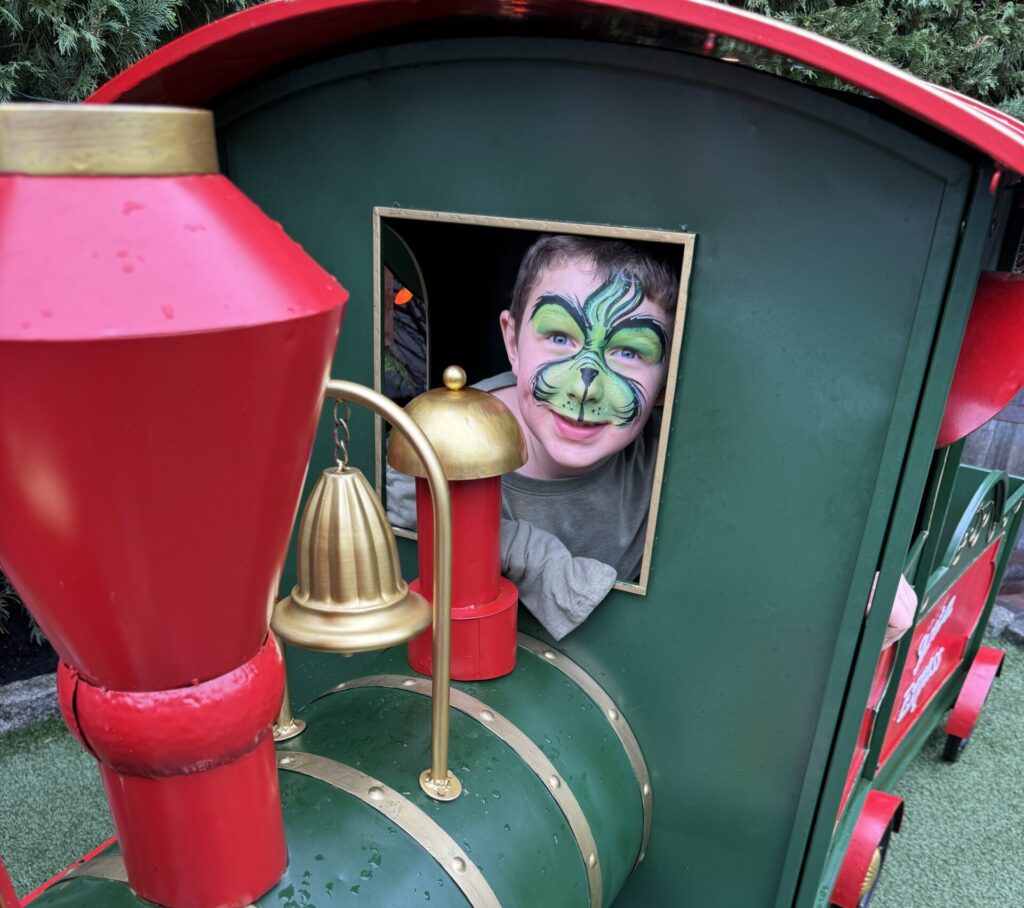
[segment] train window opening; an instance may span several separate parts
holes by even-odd
[[[577,558],[594,559],[617,570],[615,588],[643,595],[646,591],[683,340],[687,293],[695,238],[692,233],[380,208],[373,214],[377,340],[375,377],[378,389],[403,406],[425,389],[440,387],[446,366],[461,365],[470,381],[501,399],[516,413],[533,461],[504,482],[505,516],[552,534]],[[415,509],[407,482],[384,466],[384,426],[377,425],[378,481],[397,535],[415,539]]]

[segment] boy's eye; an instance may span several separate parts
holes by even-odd
[[[653,365],[664,361],[665,347],[658,332],[647,326],[632,326],[615,330],[609,344],[609,353],[618,359],[638,364],[641,362]]]
[[[569,337],[563,334],[554,334],[549,336],[549,340],[554,344],[560,346],[566,346],[570,345],[571,341]]]

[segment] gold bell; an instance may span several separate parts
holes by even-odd
[[[297,549],[297,584],[290,595],[275,605],[271,623],[272,630],[287,642],[302,648],[346,654],[387,648],[415,637],[432,623],[432,609],[424,598],[411,590],[401,576],[395,539],[383,508],[363,473],[353,467],[342,466],[324,471],[309,498],[300,521]]]

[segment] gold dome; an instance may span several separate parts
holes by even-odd
[[[432,622],[432,608],[422,596],[410,590],[400,574],[396,542],[380,502],[362,472],[349,466],[325,470],[309,498],[301,518],[297,546],[297,584],[290,595],[275,606],[271,622],[272,631],[289,643],[304,648],[331,652],[350,653],[381,649],[406,641],[426,629]]]
[[[459,366],[449,366],[444,373],[445,387],[430,390],[416,397],[405,409],[427,436],[438,455],[448,480],[469,480],[501,475],[516,470],[527,461],[525,442],[515,417],[505,404],[491,394],[465,386],[466,374]],[[425,472],[413,449],[400,434],[393,432],[389,439],[387,461],[394,469],[418,477],[425,477]]]

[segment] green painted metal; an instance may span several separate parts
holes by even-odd
[[[138,899],[126,884],[114,881],[79,878],[54,884],[31,903],[42,908],[117,908],[137,908],[151,904]]]
[[[989,237],[994,200],[988,191],[988,173],[982,171],[973,182],[956,259],[943,292],[944,304],[925,372],[920,374],[917,386],[906,391],[915,408],[913,432],[905,444],[906,456],[900,462],[901,473],[887,500],[878,501],[885,510],[880,523],[885,533],[885,542],[878,561],[879,578],[875,593],[878,602],[892,602],[914,533],[928,481],[935,443],[972,301],[981,259]],[[825,873],[839,803],[888,617],[886,609],[875,609],[863,623],[864,631],[844,696],[847,701],[833,741],[833,757],[820,792],[820,803],[794,903],[801,905],[825,906],[834,878]],[[856,641],[856,624],[846,631]],[[867,595],[859,601],[862,609]]]
[[[329,693],[301,711],[308,730],[280,748],[318,753],[352,766],[399,790],[453,836],[477,864],[503,904],[589,905],[589,893],[577,841],[542,778],[482,723],[457,711],[452,711],[451,766],[465,788],[455,803],[437,803],[420,792],[417,779],[430,762],[429,699],[408,690],[362,687]],[[600,709],[560,671],[521,649],[516,671],[493,682],[456,685],[516,725],[538,745],[580,803],[598,846],[605,905],[610,904],[631,870],[639,849],[642,826],[639,785],[625,753]],[[403,648],[382,655],[370,667],[370,674],[410,675]],[[404,904],[402,890],[394,890],[391,904]]]
[[[671,52],[556,40],[470,39],[406,44],[320,60],[226,98],[216,110],[228,173],[350,289],[352,296],[333,372],[336,377],[373,382],[371,216],[374,205],[694,231],[697,245],[652,573],[646,598],[617,591],[560,647],[601,682],[631,722],[652,770],[657,807],[650,850],[616,904],[811,905],[828,856],[844,766],[885,622],[881,608],[864,624],[864,607],[875,571],[881,567],[877,597],[892,596],[914,532],[934,438],[989,226],[987,175],[922,134],[872,113],[870,102],[853,103],[739,67]],[[363,672],[370,660],[290,654],[292,689],[300,703],[330,684]],[[356,416],[352,460],[369,475],[376,469],[371,418]],[[331,459],[326,421],[314,449],[311,474]],[[401,544],[403,560],[412,577],[413,545]]]
[[[517,652],[517,668],[512,676],[484,682],[457,683],[453,686],[482,701],[520,728],[538,745],[574,793],[590,825],[598,847],[607,905],[631,871],[638,856],[643,819],[638,781],[627,756],[611,729],[610,720],[572,680],[533,654],[521,648]],[[403,649],[394,649],[371,666],[371,673],[411,674]]]
[[[1024,482],[1003,473],[956,464],[963,445],[957,445],[948,458],[936,453],[931,497],[925,499],[927,513],[922,519],[932,520],[927,514],[941,514],[943,519],[930,522],[937,562],[920,585],[920,604],[915,624],[927,618],[933,606],[995,541],[1002,539],[989,592],[976,628],[956,670],[915,719],[909,732],[881,769],[876,766],[894,707],[898,684],[908,657],[913,632],[908,632],[900,642],[887,693],[880,706],[862,779],[834,834],[823,880],[831,883],[840,867],[844,850],[858,818],[864,798],[871,789],[890,790],[955,701],[981,641],[1019,526],[1022,508],[1016,506],[1024,500]],[[994,521],[982,527],[976,516],[991,502]],[[984,530],[970,543],[971,531],[976,526]],[[917,574],[924,577],[926,564],[922,563]]]
[[[323,782],[291,772],[279,772],[285,815],[285,829],[290,861],[282,881],[255,903],[262,908],[294,908],[349,903],[386,908],[399,904],[440,906],[467,906],[467,900],[430,855],[426,854],[418,843],[381,814],[351,796]]]
[[[469,903],[436,862],[414,840],[385,817],[353,797],[322,782],[290,772],[279,773],[289,859],[285,874],[276,886],[254,904],[263,908],[313,908],[355,902],[368,908],[426,904],[448,908],[463,908]],[[77,878],[55,884],[33,903],[43,908],[68,905],[102,908],[134,908],[151,904],[136,897],[125,883]]]

